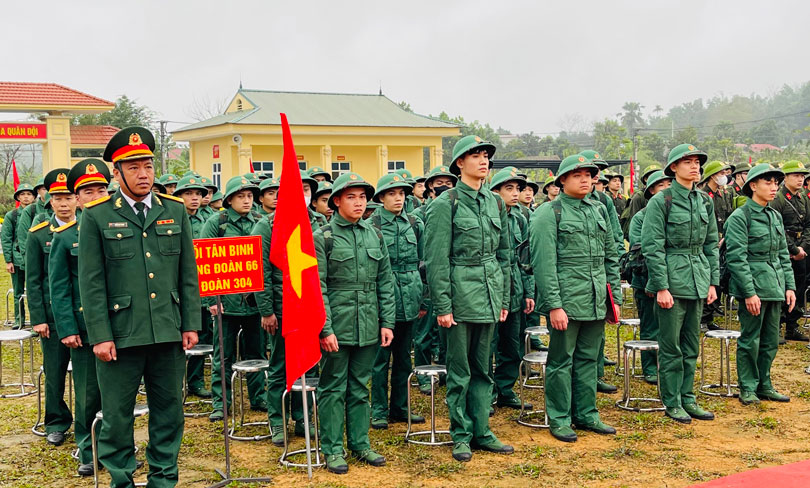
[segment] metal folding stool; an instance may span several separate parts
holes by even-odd
[[[632,327],[632,340],[638,340],[640,331],[640,319],[636,318],[629,318],[627,319],[620,319],[619,323],[616,326],[616,336],[617,358],[615,369],[615,374],[619,376],[624,376],[624,368],[622,359],[622,346],[621,335],[622,327]],[[633,362],[631,365],[631,374],[638,378],[642,377],[644,375],[637,375],[635,372],[636,367],[634,354],[633,358]]]
[[[731,388],[738,388],[738,385],[731,382],[730,342],[735,341],[741,336],[741,332],[733,330],[717,330],[706,332],[701,340],[701,348],[700,352],[701,362],[699,391],[710,396],[737,397],[738,393],[733,392]],[[705,356],[704,352],[706,339],[718,339],[720,344],[720,376],[719,383],[715,384],[709,384],[704,382],[705,374]],[[711,391],[715,389],[724,389],[726,393]],[[725,363],[725,381],[724,378],[724,361]]]
[[[186,361],[186,375],[184,376],[183,391],[183,403],[184,407],[205,404],[211,405],[213,400],[207,399],[202,399],[190,401],[187,399],[189,392],[187,380],[188,376],[188,361],[193,357],[203,357],[207,356],[212,359],[213,351],[213,345],[207,344],[197,344],[190,349],[185,351]],[[184,416],[192,418],[206,415],[211,413],[211,410],[204,412],[184,412]],[[203,366],[203,376],[205,369]]]
[[[659,398],[632,397],[631,390],[631,377],[635,375],[631,374],[624,375],[624,390],[622,399],[618,400],[615,404],[618,408],[629,411],[642,412],[646,412],[663,411],[664,409],[660,396],[660,386],[657,386],[658,394]],[[659,347],[657,341],[643,340],[631,340],[624,343],[624,352],[622,360],[624,365],[625,370],[629,369],[633,370],[630,365],[631,357],[634,364],[637,352],[648,351],[658,351]],[[632,406],[630,402],[648,402],[661,404],[663,406],[657,407],[648,407]]]
[[[8,394],[0,394],[0,398],[17,398],[27,396],[35,393],[38,391],[33,383],[34,371],[34,351],[33,338],[37,336],[29,330],[18,329],[20,330],[6,330],[0,331],[0,388],[11,387],[20,387],[20,393]],[[20,349],[20,370],[19,383],[3,383],[2,350],[2,344],[5,342],[18,342]],[[30,383],[25,382],[25,341],[29,341],[30,357]],[[28,392],[25,388],[31,388]]]
[[[269,421],[245,422],[244,394],[246,374],[251,373],[263,373],[265,377],[265,381],[268,379],[269,361],[261,359],[251,359],[236,362],[232,365],[231,386],[231,403],[233,415],[231,416],[232,424],[229,430],[228,435],[230,439],[241,441],[260,441],[271,437],[271,433],[251,436],[242,436],[236,435],[236,429],[239,428],[253,426],[267,426],[269,431]],[[235,401],[236,383],[237,377],[239,381],[240,398],[239,409],[241,419],[238,425],[236,419],[236,405]]]
[[[97,424],[103,420],[103,412],[99,411],[96,415],[91,426],[91,439],[94,473],[94,484],[95,488],[98,488],[99,484],[99,470],[98,447],[97,428]],[[136,404],[133,411],[133,418],[143,417],[149,413],[149,409],[147,405],[142,405]],[[134,486],[147,486],[147,482],[136,482]],[[134,451],[137,453],[137,446]]]
[[[315,460],[312,464],[313,467],[319,467],[323,466],[325,461],[321,457],[321,451],[319,439],[319,421],[316,396],[315,393],[319,383],[319,378],[307,378],[306,392],[304,393],[300,378],[294,382],[291,392],[299,392],[302,396],[305,394],[311,394],[311,406],[314,425],[314,443],[311,450],[315,455]],[[283,433],[284,445],[283,452],[279,460],[280,464],[285,467],[295,467],[308,468],[306,462],[302,463],[295,463],[289,460],[292,456],[301,455],[306,455],[307,449],[301,449],[289,451],[286,416],[286,400],[288,393],[285,389],[281,399],[282,405],[282,417],[284,420]],[[304,412],[307,416],[310,412]]]
[[[537,352],[531,352],[524,355],[521,364],[519,381],[519,394],[521,405],[517,421],[518,424],[531,427],[540,428],[549,428],[548,415],[545,402],[545,394],[543,394],[543,400],[544,408],[535,410],[527,410],[525,404],[525,394],[524,389],[535,388],[544,389],[546,367],[548,356],[548,351],[541,351]],[[543,385],[539,386],[535,385],[526,385],[530,379],[531,365],[540,365],[540,375]],[[531,419],[542,414],[544,419],[542,424],[534,422]]]
[[[439,441],[439,435],[450,435],[449,430],[436,430],[435,419],[435,388],[439,381],[439,376],[447,373],[445,365],[425,365],[423,366],[416,366],[408,378],[407,383],[409,387],[407,390],[407,411],[408,423],[405,438],[406,442],[416,444],[434,446],[449,445],[453,443],[452,440],[444,441]],[[428,376],[430,380],[431,390],[430,394],[431,410],[430,430],[422,431],[412,432],[411,413],[411,381],[415,375],[421,375]],[[413,437],[418,436],[426,436],[429,435],[430,439],[426,441],[418,440]]]

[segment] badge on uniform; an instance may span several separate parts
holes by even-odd
[[[159,225],[173,224],[175,222],[174,219],[169,219],[165,220],[160,220],[156,221],[156,224]]]
[[[112,222],[108,223],[108,228],[126,228],[128,227],[128,223],[124,222]]]

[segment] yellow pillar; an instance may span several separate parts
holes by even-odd
[[[43,174],[55,168],[67,168],[71,167],[70,143],[70,117],[66,116],[53,115],[49,115],[44,117],[47,133],[47,140],[42,146]]]
[[[331,145],[324,145],[321,149],[321,159],[320,166],[326,171],[331,173],[332,167],[331,162],[332,164],[332,150]]]
[[[431,146],[430,155],[430,169],[432,169],[443,164],[443,151],[442,146]]]
[[[380,145],[377,149],[378,157],[378,161],[377,174],[373,176],[375,178],[372,184],[376,184],[376,181],[388,172],[388,145]]]
[[[252,156],[252,146],[248,146],[244,147],[240,144],[238,151],[238,164],[235,175],[239,174],[240,175],[250,172],[251,168]]]

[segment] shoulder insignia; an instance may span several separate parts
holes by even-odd
[[[161,196],[160,197],[169,199],[180,203],[184,203],[184,200],[181,198],[161,193],[157,194]],[[159,200],[158,201],[160,204]]]
[[[107,201],[111,198],[108,194],[107,196],[105,196],[90,202],[84,205],[85,208],[92,208],[92,207]]]
[[[76,224],[78,222],[74,220],[56,229],[55,232],[60,233]],[[102,200],[100,199],[95,202]],[[87,206],[86,204],[85,207]]]
[[[44,221],[34,226],[29,229],[29,232],[34,232],[41,229],[46,227],[49,223],[48,221]]]

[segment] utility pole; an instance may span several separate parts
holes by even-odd
[[[160,147],[161,158],[162,174],[167,174],[167,163],[166,159],[167,155],[166,146],[166,129],[167,121],[162,120],[159,121],[160,127],[160,139],[161,149]]]

